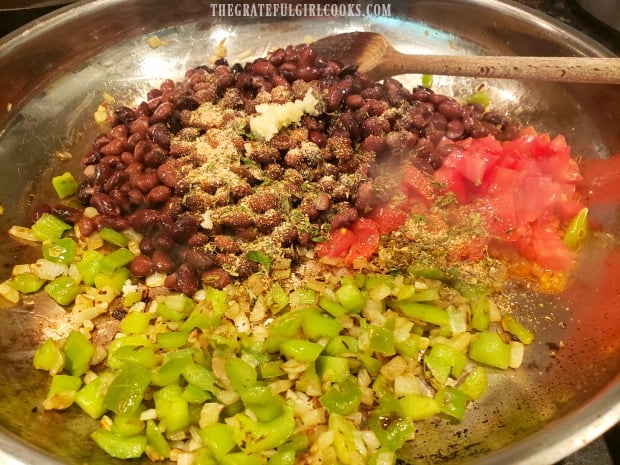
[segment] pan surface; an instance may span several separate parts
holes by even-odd
[[[77,167],[92,138],[102,131],[92,117],[105,93],[130,106],[137,104],[148,89],[166,78],[180,79],[186,69],[206,63],[224,38],[229,62],[250,60],[276,47],[350,30],[370,30],[382,33],[401,51],[418,53],[612,56],[610,52],[572,29],[511,3],[478,0],[392,1],[373,15],[365,14],[367,4],[360,3],[361,15],[261,17],[227,15],[214,4],[197,0],[181,0],[172,5],[167,0],[101,1],[69,6],[8,36],[0,45],[0,202],[5,210],[0,219],[0,282],[8,277],[14,264],[32,262],[38,251],[8,238],[7,231],[12,224],[27,225],[31,208],[51,195],[50,177]],[[620,208],[615,203],[594,208],[591,215],[605,233],[588,245],[570,286],[561,294],[544,297],[517,283],[507,292],[517,314],[529,324],[538,338],[527,350],[523,368],[492,376],[490,392],[457,425],[444,420],[421,426],[413,446],[401,454],[408,464],[454,464],[472,461],[478,465],[532,463],[551,464],[579,449],[620,420],[620,285],[615,277],[620,270],[620,252],[615,241],[620,231]],[[39,296],[15,306],[0,302],[0,449],[23,464],[115,464],[87,438],[94,422],[74,412],[45,412],[39,407],[46,394],[48,377],[30,366],[35,347],[48,337],[62,337],[70,329],[63,318],[65,311]],[[485,80],[493,107],[552,134],[564,133],[576,156],[605,158],[620,151],[620,89],[609,86],[565,85],[495,80]],[[434,90],[460,97],[468,94],[483,80],[435,77]],[[406,76],[401,79],[408,85],[419,85],[421,76]],[[163,45],[155,47],[147,40],[156,35]],[[74,155],[71,159],[56,156],[61,152]]]

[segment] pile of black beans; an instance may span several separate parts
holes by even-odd
[[[372,177],[382,172],[378,166],[408,162],[431,174],[454,148],[452,142],[469,137],[494,136],[501,140],[513,138],[518,130],[518,125],[478,104],[465,104],[421,86],[408,89],[393,78],[376,83],[353,68],[318,56],[307,44],[278,49],[250,63],[229,65],[225,59],[188,71],[182,83],[167,80],[147,93],[146,99],[135,108],[120,106],[109,111],[110,130],[96,137],[89,152],[83,158],[84,178],[77,195],[83,204],[97,208],[98,216],[86,217],[79,211],[63,205],[39,208],[36,212],[50,211],[68,222],[77,224],[82,235],[87,236],[106,226],[120,231],[130,227],[143,234],[140,251],[130,267],[134,275],[143,277],[155,272],[167,273],[166,287],[191,295],[202,283],[221,288],[237,278],[242,279],[257,271],[258,264],[238,256],[235,274],[225,270],[225,262],[241,250],[237,243],[245,239],[235,228],[207,231],[200,227],[200,217],[186,203],[188,191],[175,162],[182,154],[175,152],[174,139],[186,130],[188,114],[206,102],[216,103],[252,114],[259,96],[286,88],[298,94],[310,85],[322,95],[325,111],[317,116],[305,116],[299,125],[307,130],[307,140],[332,155],[321,162],[322,176],[300,180],[320,183],[339,178],[337,173],[362,173],[356,183],[344,190],[339,185],[323,186],[319,203],[325,207],[313,221],[334,228],[349,225],[386,197]],[[288,147],[278,147],[279,156],[263,168],[273,170],[272,176],[292,170],[303,171],[303,161],[287,155]],[[283,246],[309,245],[311,240],[305,232],[292,230]],[[352,156],[334,157],[343,140],[356,149]],[[256,232],[256,225],[246,224],[244,234],[252,229]],[[303,204],[303,192],[296,202]]]

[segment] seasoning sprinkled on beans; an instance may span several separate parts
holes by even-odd
[[[126,224],[145,236],[140,245],[142,253],[132,269],[139,277],[155,271],[175,274],[167,282],[168,287],[190,293],[195,290],[199,279],[216,282],[217,287],[259,269],[261,264],[242,259],[248,251],[259,251],[271,260],[295,258],[296,247],[305,247],[329,234],[330,230],[346,227],[391,198],[394,189],[372,180],[395,171],[394,165],[411,163],[438,170],[450,149],[447,142],[493,134],[506,138],[516,135],[515,126],[478,104],[461,104],[422,86],[409,89],[393,78],[377,84],[363,74],[317,55],[306,44],[277,49],[247,65],[229,64],[224,60],[187,71],[184,82],[164,81],[159,88],[152,89],[135,109],[121,106],[111,111],[112,130],[93,141],[93,151],[82,160],[88,179],[79,186],[78,199],[95,207],[101,216],[91,224],[75,215],[65,215],[78,225],[85,236],[104,225],[118,229]],[[283,127],[267,140],[249,130],[248,120],[260,104],[278,105],[283,109],[310,93],[318,103],[292,123],[283,114]],[[177,247],[187,252],[170,254]],[[219,262],[223,268],[208,269]],[[217,254],[227,254],[220,261]]]

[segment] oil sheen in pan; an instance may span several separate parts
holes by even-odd
[[[475,2],[448,2],[444,5],[423,1],[413,4],[393,2],[394,18],[342,18],[332,21],[289,20],[278,23],[279,37],[272,36],[274,23],[238,20],[220,21],[214,26],[209,20],[200,19],[156,33],[167,45],[153,49],[147,44],[148,34],[110,47],[86,62],[68,65],[44,91],[26,105],[15,100],[15,109],[22,109],[5,128],[0,140],[0,159],[5,167],[0,174],[0,198],[3,205],[20,205],[0,217],[3,232],[12,224],[24,222],[34,198],[49,195],[48,178],[67,166],[54,158],[54,152],[61,149],[75,155],[69,164],[77,166],[84,147],[99,131],[91,116],[105,91],[132,106],[151,84],[162,78],[181,76],[185,69],[203,63],[225,36],[229,59],[241,57],[245,60],[260,55],[273,46],[302,41],[307,34],[314,37],[354,29],[372,29],[385,34],[402,51],[432,51],[448,53],[526,53],[533,50],[569,53],[574,49],[589,53],[599,53],[595,46],[581,42],[558,26],[499,3],[481,5]],[[567,294],[543,298],[517,286],[509,296],[518,300],[521,314],[534,320],[538,342],[528,352],[527,367],[512,376],[494,380],[496,385],[485,401],[458,427],[442,422],[420,430],[415,450],[406,451],[403,458],[412,463],[426,463],[429,456],[442,463],[458,463],[464,459],[486,456],[489,451],[501,449],[528,435],[528,440],[480,460],[484,463],[504,463],[541,453],[547,440],[559,444],[570,433],[590,441],[604,425],[584,430],[595,410],[584,420],[571,421],[572,427],[562,418],[597,396],[607,406],[615,405],[600,393],[618,371],[617,347],[612,344],[615,328],[591,317],[588,302],[599,287],[589,279],[605,277],[599,265],[604,257],[600,248],[594,248],[583,265],[575,283]],[[0,394],[5,401],[0,406],[0,423],[26,440],[74,463],[103,463],[103,457],[92,457],[88,436],[89,422],[75,415],[42,415],[32,411],[44,395],[45,376],[30,369],[31,351],[42,338],[63,334],[68,329],[56,324],[65,312],[38,301],[0,313],[0,320],[5,330],[0,336],[2,359]],[[505,110],[551,132],[563,131],[577,152],[596,157],[595,142],[603,155],[613,139],[600,117],[591,113],[620,98],[609,89],[594,97],[590,89],[488,81],[490,97]],[[29,250],[3,238],[0,242],[3,270],[17,261],[28,261]],[[436,78],[437,91],[450,94],[469,93],[476,80]],[[158,31],[165,23],[161,11],[149,4],[152,20],[146,20],[145,31]],[[30,454],[5,436],[0,436],[0,448],[25,458]],[[580,438],[540,460],[550,463],[583,444]],[[494,23],[480,20],[468,10],[472,7],[489,9]],[[610,212],[606,223],[617,231],[617,211]],[[200,16],[187,5],[179,5],[178,13]],[[567,347],[572,340],[579,341],[570,349],[554,350],[562,340]],[[541,23],[554,32],[548,38],[540,29]],[[397,18],[408,13],[420,19],[412,21]],[[405,79],[411,84],[420,82],[417,75]],[[58,436],[49,433],[58,430],[59,421],[64,426]],[[38,455],[36,463],[52,463]],[[121,15],[123,6],[110,2]],[[550,422],[545,431],[530,435]],[[135,9],[143,8],[142,2],[133,2]],[[83,19],[97,12],[87,11]]]

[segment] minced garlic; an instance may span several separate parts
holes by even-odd
[[[280,104],[268,103],[256,105],[257,114],[250,117],[250,127],[252,134],[256,137],[261,137],[268,141],[282,129],[287,127],[292,124],[300,122],[304,114],[308,114],[314,116],[318,115],[319,111],[316,107],[319,101],[312,93],[309,88],[303,100],[297,100]]]
[[[148,38],[147,42],[149,46],[150,47],[154,49],[159,47],[162,46],[166,45],[167,42],[163,41],[156,35],[155,35]]]
[[[106,122],[108,117],[107,112],[107,108],[104,104],[100,104],[102,105],[99,105],[96,112],[94,112],[94,117],[95,121],[99,124],[102,124]]]

